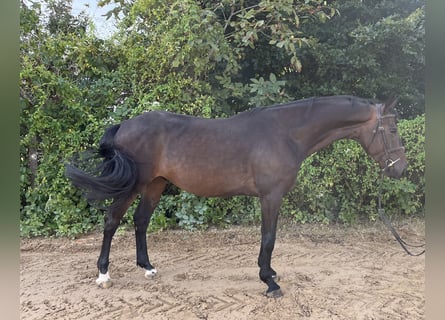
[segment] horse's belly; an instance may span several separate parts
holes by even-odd
[[[189,170],[184,170],[175,174],[171,174],[164,177],[166,178],[181,189],[193,194],[206,197],[219,197],[239,195],[257,195],[253,179],[247,175],[241,175],[228,172],[206,172],[202,171],[198,172]]]

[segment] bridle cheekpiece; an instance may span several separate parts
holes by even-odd
[[[383,104],[376,104],[377,108],[377,124],[373,131],[373,136],[371,141],[368,146],[372,144],[378,134],[382,137],[383,144],[384,148],[383,152],[378,154],[377,158],[380,158],[380,154],[383,153],[386,159],[385,162],[385,168],[382,170],[385,171],[393,166],[402,159],[400,157],[394,160],[391,156],[393,153],[401,150],[404,151],[405,149],[403,146],[392,148],[388,142],[387,135],[385,131],[385,127],[383,125],[383,119],[390,118],[395,118],[397,115],[393,114],[382,115],[382,110]]]

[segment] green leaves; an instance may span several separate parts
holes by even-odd
[[[269,76],[269,80],[267,82],[262,76],[258,80],[253,78],[251,80],[252,84],[249,84],[250,89],[250,93],[254,94],[250,100],[250,103],[255,106],[264,106],[284,101],[287,96],[284,92],[285,81],[277,80],[275,74],[271,73]]]
[[[21,23],[24,27],[21,36],[20,104],[21,108],[20,128],[21,204],[21,231],[23,235],[72,235],[89,230],[102,218],[99,212],[92,208],[86,209],[86,204],[80,197],[80,193],[71,186],[64,176],[64,163],[73,153],[87,149],[99,139],[99,133],[103,128],[103,119],[108,113],[107,108],[97,109],[95,103],[105,104],[106,99],[98,99],[99,95],[95,90],[99,76],[101,85],[106,83],[104,72],[104,59],[97,59],[97,55],[101,55],[102,43],[86,34],[80,23],[83,17],[71,17],[69,5],[56,2],[52,2],[54,12],[62,13],[63,23],[54,18],[49,26],[45,20],[36,19],[32,12],[39,7],[28,8],[22,3],[22,12],[27,13]]]
[[[223,226],[244,223],[250,223],[258,221],[261,217],[258,199],[240,196],[228,198],[204,198],[182,191],[177,195],[164,195],[161,200],[154,214],[151,225],[151,230],[161,229],[167,227],[178,226],[187,230],[196,230],[208,228],[211,225]],[[168,219],[166,215],[172,216]]]
[[[349,0],[337,2],[340,15],[335,16],[328,22],[321,24],[316,21],[302,26],[302,30],[307,37],[314,39],[311,46],[302,47],[299,57],[303,66],[301,77],[297,78],[294,85],[302,96],[348,94],[378,99],[384,101],[389,97],[395,95],[400,96],[399,111],[403,118],[411,118],[424,113],[425,73],[425,10],[423,1],[414,0],[370,1]]]

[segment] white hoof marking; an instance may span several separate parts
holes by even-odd
[[[145,272],[145,277],[149,279],[153,277],[157,274],[157,270],[154,268],[155,269],[147,270]]]
[[[96,280],[96,284],[100,286],[102,284],[110,281],[111,279],[109,275],[109,272],[108,272],[105,274],[99,273],[99,277]]]

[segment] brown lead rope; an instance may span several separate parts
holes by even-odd
[[[402,239],[401,238],[395,229],[392,225],[390,221],[385,214],[385,210],[382,207],[381,201],[382,195],[383,176],[383,172],[382,172],[380,184],[379,188],[378,205],[378,211],[380,219],[381,219],[386,226],[391,232],[402,247],[408,255],[413,256],[419,256],[425,253],[425,248],[422,252],[415,254],[409,251],[407,247],[418,248],[425,247],[425,244],[415,245],[408,244]]]

